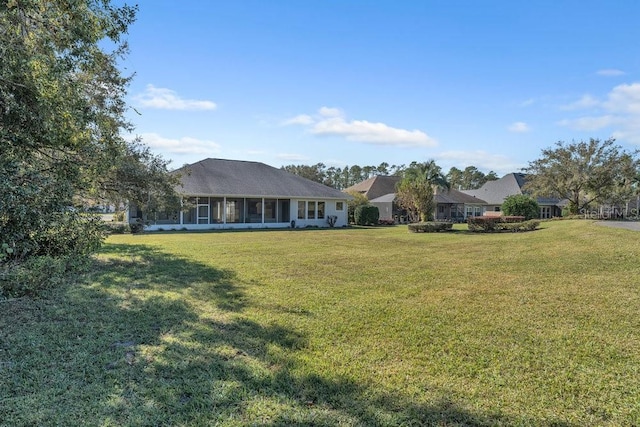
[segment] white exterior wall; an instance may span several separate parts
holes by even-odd
[[[295,221],[295,228],[316,227],[330,227],[327,220],[329,216],[333,215],[337,217],[334,227],[343,227],[348,225],[348,215],[347,200],[333,200],[311,199],[291,199],[291,208],[290,218]],[[324,218],[318,219],[304,219],[298,218],[298,202],[309,202],[307,201],[320,202],[325,202],[325,214]],[[336,205],[342,202],[342,211],[336,210]]]
[[[335,215],[337,219],[334,227],[343,227],[348,225],[348,215],[347,200],[335,200],[311,199],[290,199],[290,213],[289,218],[295,222],[295,228],[316,227],[329,227],[327,219],[330,215]],[[290,228],[293,222],[264,222],[242,223],[219,223],[197,224],[182,224],[183,213],[180,213],[180,224],[155,224],[147,225],[144,229],[148,231],[173,230],[202,230],[245,229],[263,229]],[[317,211],[317,202],[325,202],[325,208],[324,218],[316,219],[306,219],[306,203],[305,206],[305,219],[298,219],[298,201],[306,202],[311,201],[316,203],[316,213]],[[342,204],[342,210],[337,209],[337,204]],[[130,211],[130,222],[134,221]]]

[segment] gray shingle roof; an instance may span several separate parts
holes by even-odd
[[[436,203],[445,204],[486,204],[486,201],[471,195],[466,194],[458,190],[452,188],[447,190],[437,189],[434,198]]]
[[[486,201],[488,205],[501,205],[507,196],[523,194],[522,188],[526,182],[526,176],[522,173],[510,173],[497,180],[487,182],[477,190],[463,190],[463,193],[480,198]],[[535,200],[541,205],[558,205],[561,199],[553,198],[546,198],[540,197]]]
[[[507,196],[522,194],[521,188],[524,184],[524,174],[518,173],[510,173],[497,180],[485,182],[479,189],[473,190],[463,190],[463,193],[485,200],[490,205],[501,205]]]
[[[209,158],[183,167],[172,173],[180,173],[183,186],[178,188],[179,193],[195,196],[231,196],[254,197],[295,198],[350,199],[350,196],[340,191],[324,185],[259,162],[218,159]]]

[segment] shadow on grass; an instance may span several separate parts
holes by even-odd
[[[0,420],[8,425],[223,425],[304,426],[364,425],[455,425],[478,426],[523,424],[546,425],[538,420],[522,419],[514,420],[500,414],[475,414],[456,405],[444,390],[436,393],[440,397],[434,404],[419,404],[404,396],[387,394],[352,380],[308,371],[297,355],[308,346],[308,337],[298,331],[265,321],[259,323],[242,315],[250,303],[245,287],[234,273],[173,256],[145,246],[107,245],[102,252],[108,260],[97,261],[95,271],[80,284],[51,292],[46,299],[19,301],[0,318]]]

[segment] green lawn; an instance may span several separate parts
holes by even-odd
[[[532,426],[640,425],[640,233],[602,227],[586,221],[543,222],[542,229],[531,233],[473,234],[462,231],[434,234],[408,233],[406,227],[331,230],[176,233],[113,236],[108,239],[91,274],[35,300],[21,299],[0,302],[0,424],[5,425],[343,425],[528,425]]]

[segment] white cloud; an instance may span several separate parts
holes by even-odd
[[[191,155],[202,155],[209,156],[214,154],[220,152],[221,147],[217,142],[206,140],[202,140],[190,137],[184,137],[175,139],[163,137],[155,133],[144,133],[140,135],[143,143],[154,149],[163,151],[171,154],[182,155],[186,154]]]
[[[326,136],[330,135],[341,136],[349,140],[378,145],[421,147],[432,147],[437,145],[437,141],[420,130],[410,130],[395,128],[383,123],[363,120],[347,120],[341,110],[336,108],[322,107],[315,116],[303,114],[284,121],[283,124],[304,124],[313,135]]]
[[[159,109],[174,110],[212,110],[217,108],[215,102],[203,100],[183,99],[179,97],[175,91],[165,88],[157,88],[149,83],[143,93],[132,98],[143,107]]]
[[[324,117],[338,117],[343,116],[343,114],[341,110],[337,108],[332,108],[322,106],[318,111],[319,114]]]
[[[572,129],[583,131],[596,131],[620,122],[615,116],[609,115],[603,115],[601,116],[587,116],[574,119],[566,119],[558,122],[559,125],[568,127]]]
[[[314,119],[309,115],[303,114],[301,114],[286,120],[282,122],[282,125],[309,125],[313,123],[314,123]]]
[[[625,84],[617,86],[609,93],[608,100],[603,104],[606,109],[613,112],[628,114],[633,115],[636,119],[640,118],[640,83],[634,83],[632,84]]]
[[[530,98],[520,103],[520,107],[527,107],[533,105],[535,102],[536,101],[532,98]]]
[[[574,129],[584,131],[596,131],[611,127],[611,134],[617,138],[636,144],[640,144],[640,83],[633,83],[619,85],[613,88],[607,96],[606,102],[597,102],[594,106],[602,110],[602,114],[560,120],[557,124]]]
[[[472,165],[483,171],[488,172],[492,170],[496,172],[498,176],[502,176],[512,172],[517,172],[527,165],[514,161],[506,156],[499,154],[492,154],[482,150],[471,151],[453,150],[440,153],[434,156],[435,160],[439,163],[451,165],[463,169],[468,166]]]
[[[599,105],[599,101],[595,98],[588,94],[585,94],[578,100],[569,104],[564,105],[559,108],[562,110],[568,111],[575,110],[586,109],[595,107]]]
[[[508,128],[509,131],[517,133],[523,133],[528,132],[530,131],[530,127],[524,122],[513,122]]]
[[[627,74],[623,71],[618,69],[601,69],[596,72],[597,75],[601,76],[610,77],[621,76]]]

